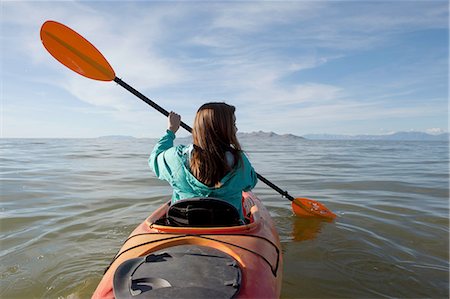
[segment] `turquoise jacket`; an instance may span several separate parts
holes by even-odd
[[[169,182],[173,189],[172,203],[182,199],[198,197],[214,197],[222,199],[230,203],[237,208],[243,218],[242,207],[242,191],[249,191],[256,185],[257,181],[256,173],[245,155],[242,153],[242,162],[238,164],[235,168],[223,177],[221,181],[221,187],[210,187],[197,180],[194,175],[190,172],[189,161],[192,146],[179,145],[174,148],[173,141],[176,135],[168,129],[164,135],[155,146],[149,158],[149,165],[159,179]]]

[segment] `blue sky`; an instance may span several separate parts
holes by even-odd
[[[48,54],[40,42],[39,29],[46,20],[56,20],[74,29],[94,44],[105,56],[119,77],[166,109],[177,111],[186,123],[191,124],[198,106],[207,101],[225,101],[237,107],[237,124],[240,131],[247,132],[262,130],[301,135],[316,133],[345,134],[384,134],[396,131],[422,131],[435,133],[448,131],[448,44],[449,26],[447,1],[273,1],[269,2],[169,1],[64,1],[42,2],[1,1],[1,137],[94,137],[106,135],[131,135],[137,137],[159,137],[166,128],[166,118],[114,83],[89,80],[67,69]]]

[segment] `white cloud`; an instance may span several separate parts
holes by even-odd
[[[111,7],[99,2],[1,2],[4,9],[1,22],[8,31],[17,34],[3,36],[2,41],[7,40],[29,60],[23,62],[40,67],[40,75],[29,74],[30,81],[50,84],[63,89],[84,103],[95,106],[95,111],[110,116],[111,122],[120,121],[136,128],[142,123],[149,124],[147,117],[152,114],[133,96],[112,83],[103,83],[83,78],[63,68],[50,57],[39,42],[39,28],[45,20],[52,19],[65,23],[90,40],[105,56],[116,71],[116,75],[151,98],[154,94],[166,109],[179,109],[187,119],[191,119],[196,108],[205,100],[226,100],[236,105],[241,115],[243,127],[253,130],[263,127],[284,132],[353,121],[382,120],[388,117],[402,118],[428,116],[443,109],[437,105],[420,106],[420,97],[416,97],[415,105],[406,105],[404,100],[394,104],[393,99],[408,96],[415,97],[416,89],[406,89],[404,81],[412,82],[412,77],[394,78],[390,86],[385,85],[378,90],[375,84],[361,91],[356,85],[361,81],[367,82],[379,73],[366,74],[366,79],[360,74],[348,74],[350,84],[330,83],[317,76],[313,79],[299,76],[305,71],[325,66],[352,53],[369,49],[382,49],[385,44],[398,43],[397,36],[417,29],[448,28],[446,3],[404,2],[371,2],[283,1],[254,3],[246,2],[221,3],[201,2],[184,3],[136,2],[117,2]],[[424,74],[433,67],[421,63]],[[159,126],[148,135],[158,135]],[[441,75],[441,67],[435,73]]]
[[[242,93],[236,96],[240,101],[255,105],[260,105],[263,107],[267,107],[270,111],[273,106],[283,110],[297,108],[296,106],[314,105],[319,106],[326,104],[324,103],[335,101],[342,97],[343,91],[342,89],[336,86],[312,83],[302,84],[287,87],[277,86],[273,84],[268,84],[266,87],[262,81],[261,83],[261,87],[257,89],[255,88],[250,91]]]
[[[52,69],[60,75],[49,80],[40,77],[36,79],[62,87],[82,101],[98,106],[102,106],[120,110],[124,110],[128,104],[113,87],[101,83],[78,78],[76,74],[62,69],[60,64],[51,58],[39,41],[39,31],[42,24],[47,20],[55,20],[61,22],[75,30],[93,43],[105,56],[117,73],[116,75],[131,83],[144,88],[157,88],[182,81],[185,76],[179,68],[167,58],[156,54],[158,39],[163,33],[158,27],[158,15],[151,18],[139,18],[124,23],[120,14],[111,15],[77,2],[57,2],[45,3],[16,2],[4,4],[6,17],[1,22],[10,25],[20,32],[20,39],[14,39],[14,47],[29,56],[34,63]],[[30,17],[23,18],[24,14]]]
[[[238,31],[242,33],[246,32],[259,31],[268,26],[276,24],[287,24],[301,20],[310,18],[312,14],[318,14],[320,9],[325,3],[309,1],[287,2],[282,1],[276,2],[259,2],[256,6],[255,3],[248,2],[218,5],[216,12],[216,16],[212,24],[212,28],[217,29],[230,29]]]

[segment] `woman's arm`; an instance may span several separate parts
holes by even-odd
[[[172,175],[165,158],[165,151],[173,147],[173,141],[176,137],[175,134],[180,126],[181,120],[181,116],[171,111],[168,116],[168,128],[165,135],[162,137],[154,147],[149,159],[149,165],[154,172],[158,178],[170,181]]]
[[[169,169],[167,169],[167,165],[164,155],[165,151],[173,147],[173,141],[175,138],[175,134],[171,130],[167,130],[165,135],[161,137],[157,144],[154,147],[148,161],[150,167],[158,178],[163,179],[169,181],[171,175]]]

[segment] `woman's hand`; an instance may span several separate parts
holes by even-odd
[[[181,120],[181,116],[178,114],[172,111],[171,111],[168,116],[168,129],[174,133],[176,133],[178,130],[180,126]]]

